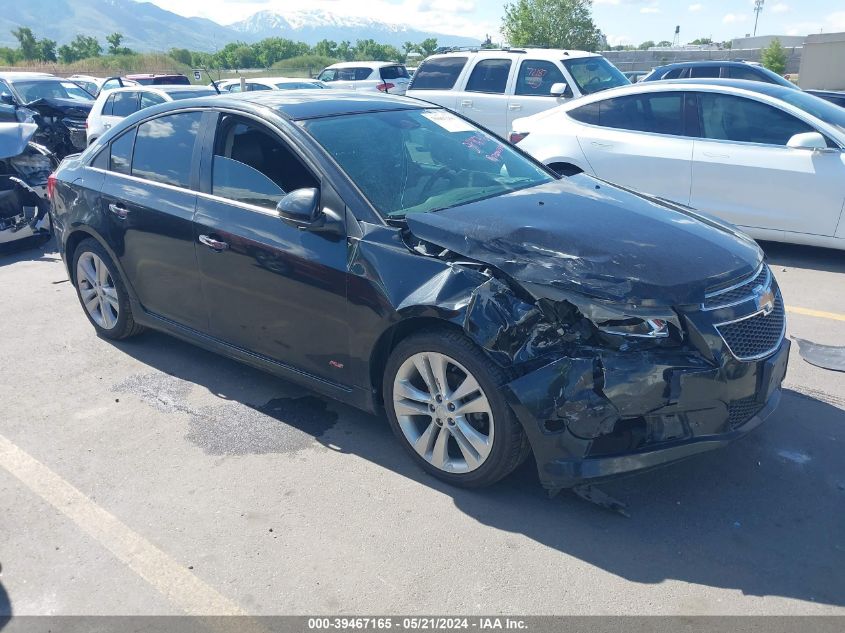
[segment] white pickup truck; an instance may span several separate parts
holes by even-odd
[[[407,91],[406,95],[447,107],[457,112],[503,137],[507,137],[513,119],[526,117],[557,106],[573,98],[630,83],[628,79],[606,59],[598,54],[581,51],[554,49],[511,49],[456,50],[428,57],[415,72]]]

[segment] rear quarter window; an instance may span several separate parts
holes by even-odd
[[[405,67],[400,65],[393,66],[387,66],[380,69],[381,78],[385,80],[403,78],[408,79],[409,75]]]
[[[448,90],[453,88],[467,61],[468,57],[445,57],[426,60],[418,68],[414,75],[409,89],[424,90]]]

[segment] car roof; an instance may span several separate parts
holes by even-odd
[[[349,114],[417,109],[439,108],[439,106],[411,98],[377,93],[366,93],[339,89],[327,91],[303,90],[286,90],[250,91],[239,93],[229,93],[225,92],[220,95],[211,95],[172,102],[155,107],[157,112],[175,109],[215,106],[251,110],[257,113],[261,109],[270,109],[283,118],[291,120],[300,120]]]
[[[35,72],[10,71],[8,72],[0,72],[0,79],[12,80],[25,79],[29,80],[46,79],[65,79],[49,73]]]
[[[374,69],[389,66],[403,65],[400,63],[395,61],[391,62],[379,61],[355,61],[351,62],[340,62],[326,67],[327,69],[338,68],[347,68],[364,67]]]
[[[709,66],[717,65],[720,66],[755,66],[753,65],[741,60],[699,60],[697,61],[674,62],[656,67],[656,69],[662,69],[680,67]]]
[[[500,57],[504,54],[528,54],[543,59],[550,59],[559,60],[567,58],[600,57],[599,53],[594,53],[580,50],[527,47],[523,48],[516,47],[497,49],[483,49],[472,47],[467,48],[457,48],[432,55],[428,58],[435,57],[462,56],[473,55],[484,57]]]
[[[654,92],[668,92],[680,90],[687,91],[703,90],[708,91],[717,88],[725,89],[729,92],[739,91],[756,93],[776,98],[794,91],[789,87],[757,81],[733,79],[702,79],[677,79],[635,83],[609,89],[581,97],[564,104],[559,107],[568,111],[582,105],[614,97],[632,94],[640,94]]]

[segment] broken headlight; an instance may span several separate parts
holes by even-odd
[[[668,321],[660,319],[653,319],[632,318],[619,321],[608,321],[597,327],[599,330],[607,334],[646,339],[657,339],[668,338],[670,335],[669,325]]]

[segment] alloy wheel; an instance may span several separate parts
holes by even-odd
[[[398,423],[406,439],[420,456],[437,469],[451,473],[466,473],[477,469],[486,461],[492,448],[495,428],[491,406],[477,379],[462,365],[448,356],[437,352],[420,352],[409,357],[400,367],[394,379],[393,404]]]
[[[77,284],[83,304],[93,321],[103,329],[110,330],[116,326],[120,313],[118,296],[112,275],[104,261],[97,255],[89,251],[78,257],[76,275]]]

